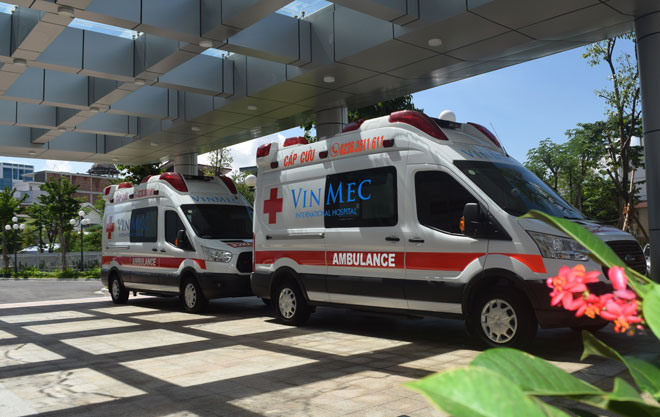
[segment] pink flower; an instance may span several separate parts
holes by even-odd
[[[573,300],[573,293],[584,293],[587,289],[586,284],[598,281],[598,277],[601,273],[597,271],[587,272],[581,263],[571,269],[567,266],[562,266],[559,271],[557,276],[546,279],[546,285],[554,290],[550,293],[551,299],[551,305],[554,306],[561,302],[563,307],[568,310],[575,310],[579,308],[584,301],[581,297],[577,299]]]
[[[615,290],[622,290],[626,289],[627,285],[627,279],[624,268],[613,266],[608,271],[608,276],[612,284],[612,285]]]
[[[599,315],[606,302],[611,298],[612,294],[607,294],[607,296],[599,297],[591,293],[584,297],[583,296],[584,303],[578,308],[576,313],[576,317],[580,317],[584,315],[593,319],[594,318]]]
[[[611,282],[614,289],[614,293],[616,297],[626,300],[633,300],[637,297],[635,293],[627,288],[627,279],[624,268],[614,266],[608,270],[608,276]]]
[[[604,319],[614,322],[615,327],[614,328],[615,332],[623,333],[630,327],[630,324],[641,323],[642,319],[637,314],[637,303],[634,299],[631,303],[620,299],[613,298],[608,300],[604,307],[601,311],[600,316]]]

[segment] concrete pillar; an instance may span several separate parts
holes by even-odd
[[[316,114],[316,132],[318,139],[322,139],[333,136],[341,132],[346,124],[348,123],[348,111],[346,107],[337,107],[318,111]]]
[[[649,235],[651,246],[651,265],[652,277],[656,282],[660,282],[660,76],[660,53],[660,11],[637,18],[635,22],[640,74],[644,142],[649,225]]]
[[[180,155],[174,157],[174,171],[180,174],[185,175],[198,175],[197,153],[189,153]]]

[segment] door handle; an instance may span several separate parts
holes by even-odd
[[[159,250],[156,248],[152,248],[152,251],[156,252]]]
[[[164,249],[160,249],[160,252],[166,252],[166,250]]]
[[[424,239],[420,238],[412,238],[407,240],[410,242],[413,243],[424,243]]]
[[[387,241],[397,242],[400,241],[400,238],[396,236],[389,236],[384,239]]]

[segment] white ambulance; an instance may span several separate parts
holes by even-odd
[[[109,289],[113,301],[118,304],[126,303],[130,291],[160,295],[179,295],[186,311],[201,312],[210,298],[248,296],[252,294],[250,287],[250,273],[252,269],[252,208],[228,177],[184,177],[177,173],[168,172],[145,178],[141,184],[136,186],[126,182],[105,187],[103,197],[106,202],[104,217],[104,231],[102,243],[102,281]]]
[[[583,263],[588,270],[600,270],[579,244],[541,221],[518,218],[532,209],[575,220],[593,231],[630,265],[642,273],[646,266],[640,246],[628,233],[588,221],[531,172],[508,155],[492,133],[478,124],[435,119],[414,111],[400,111],[387,116],[349,124],[342,134],[308,145],[303,137],[264,145],[257,150],[258,171],[255,207],[255,269],[252,275],[252,290],[256,296],[272,300],[280,322],[298,325],[304,323],[315,306],[337,306],[417,316],[438,315],[465,319],[471,333],[492,346],[520,346],[532,341],[538,327],[603,326],[605,322],[577,321],[571,313],[551,306],[545,279],[556,274],[561,266]],[[607,289],[606,277],[602,276],[601,290]]]

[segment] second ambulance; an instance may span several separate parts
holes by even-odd
[[[141,184],[135,186],[127,182],[106,187],[103,198],[106,202],[104,217],[105,232],[102,241],[102,281],[109,289],[114,303],[126,303],[130,291],[160,295],[179,295],[187,312],[202,312],[210,298],[247,296],[252,294],[250,288],[250,273],[252,269],[252,210],[249,204],[237,191],[234,183],[227,177],[184,177],[177,173],[168,172],[145,178]]]
[[[538,327],[603,326],[604,322],[575,320],[571,313],[551,306],[545,279],[556,274],[561,266],[583,264],[589,271],[601,269],[575,241],[541,221],[518,217],[533,209],[572,220],[591,230],[633,268],[645,273],[645,261],[640,246],[632,236],[616,229],[591,222],[516,160],[509,156],[492,133],[480,125],[431,118],[421,113],[403,110],[381,118],[351,123],[342,134],[309,145],[304,138],[289,138],[281,145],[274,143],[261,146],[257,152],[258,175],[255,220],[253,291],[259,297],[272,300],[280,322],[302,325],[316,306],[334,306],[418,316],[438,315],[465,319],[471,333],[491,346],[524,346],[534,338]],[[608,286],[606,275],[601,275],[601,290]]]

